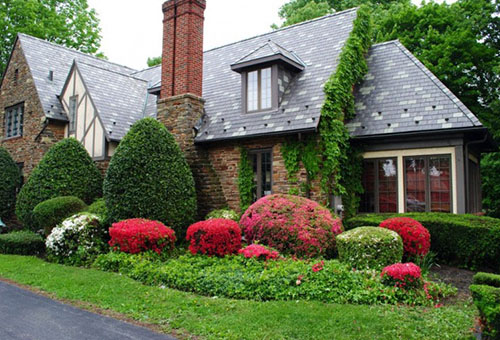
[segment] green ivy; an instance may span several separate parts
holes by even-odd
[[[240,159],[238,173],[238,186],[240,198],[240,208],[243,213],[251,205],[253,197],[253,192],[255,188],[254,177],[253,170],[250,162],[248,157],[248,153],[247,148],[241,147],[240,152]]]
[[[355,214],[359,201],[358,194],[362,192],[361,177],[362,173],[360,151],[351,146],[349,133],[344,123],[345,120],[353,118],[355,114],[353,87],[361,82],[368,69],[365,57],[371,45],[371,19],[369,10],[366,6],[361,6],[354,21],[352,31],[340,55],[336,72],[332,74],[324,87],[325,99],[321,112],[321,120],[319,128],[319,139],[311,137],[304,142],[288,140],[281,149],[291,183],[297,183],[296,175],[302,162],[307,172],[308,178],[308,183],[319,174],[321,175],[321,191],[328,198],[332,195],[342,195],[347,217]]]

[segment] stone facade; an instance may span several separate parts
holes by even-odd
[[[13,52],[1,86],[0,99],[0,121],[2,124],[0,131],[0,145],[6,148],[16,162],[22,164],[23,175],[26,179],[48,149],[54,144],[64,138],[64,123],[54,122],[46,120],[30,70],[19,42],[17,42]],[[5,131],[5,109],[24,102],[23,133],[21,137],[6,138]]]

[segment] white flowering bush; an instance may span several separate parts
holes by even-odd
[[[234,210],[226,209],[217,209],[219,210],[214,210],[209,213],[206,217],[206,220],[218,218],[229,219],[238,222],[239,220],[239,216]]]
[[[88,213],[79,213],[68,218],[52,230],[46,241],[46,247],[48,259],[55,262],[73,265],[87,265],[91,263],[96,256],[108,251],[107,239],[109,238],[107,230],[103,227],[100,218],[96,215]]]

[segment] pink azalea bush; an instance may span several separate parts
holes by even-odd
[[[413,288],[418,288],[422,287],[423,283],[421,269],[418,265],[411,263],[397,263],[386,267],[382,270],[381,275],[382,282],[387,285],[392,286],[408,289]]]
[[[292,195],[276,194],[261,198],[247,209],[240,220],[240,224],[246,239],[250,243],[257,242],[277,249],[280,253],[294,255],[299,257],[332,256],[335,250],[335,236],[344,231],[340,219],[332,215],[330,211],[312,200]]]
[[[276,259],[279,257],[279,253],[277,251],[270,249],[272,248],[267,247],[257,244],[252,244],[240,250],[239,249],[239,253],[243,255],[244,257],[249,258],[263,259],[266,260],[272,259]]]

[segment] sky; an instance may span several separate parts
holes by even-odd
[[[162,32],[162,3],[166,0],[88,0],[89,7],[96,9],[100,22],[102,39],[100,51],[106,55],[110,61],[138,69],[145,69],[148,57],[161,56]],[[278,12],[280,7],[290,0],[208,0],[205,15],[204,50],[209,49],[271,31],[270,25],[274,23],[281,24]],[[413,0],[417,4],[421,0]]]

